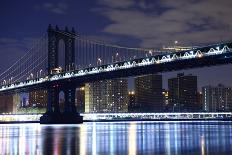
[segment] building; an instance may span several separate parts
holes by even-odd
[[[19,106],[20,102],[20,98],[19,94],[15,93],[16,94],[10,94],[2,96],[0,96],[0,113],[11,113],[15,114],[17,113],[17,109],[20,105]]]
[[[137,112],[139,108],[135,101],[135,92],[133,91],[129,91],[128,94],[128,112]]]
[[[29,105],[27,106],[32,107],[46,107],[47,103],[47,91],[45,90],[35,90],[37,91],[33,91],[29,93]]]
[[[177,52],[186,51],[194,49],[193,47],[187,46],[170,46],[166,47],[164,45],[162,50],[167,51],[173,52]]]
[[[219,85],[215,87],[213,86],[208,86],[202,87],[203,101],[203,110],[209,112],[215,112],[222,111],[220,112],[227,111],[232,111],[232,88],[230,87],[225,87],[224,85],[220,84]]]
[[[13,101],[13,95],[6,95],[4,96],[0,96],[0,113],[12,113],[13,111],[13,104],[14,106]]]
[[[169,97],[169,102],[168,107],[169,111],[174,111],[172,112],[179,111],[184,111],[182,112],[191,111],[198,111],[197,98],[197,76],[189,75],[184,75],[184,73],[177,74],[177,77],[172,78],[170,79],[168,79]]]
[[[108,80],[98,81],[90,83],[85,84],[85,112],[88,113],[104,113],[124,112],[128,112],[128,84],[127,79],[111,79],[113,80]]]
[[[29,105],[29,93],[27,93],[23,92],[25,93],[20,93],[19,96],[19,102],[17,104],[18,109],[28,107]]]
[[[169,99],[168,96],[168,90],[163,89],[162,93],[163,97],[164,109],[166,111],[168,111],[168,102],[169,104],[168,99]]]
[[[82,113],[85,111],[85,87],[83,86],[84,87],[77,88],[76,91],[75,105],[76,105],[77,112]]]
[[[135,101],[138,106],[139,107],[137,112],[162,112],[164,107],[163,106],[162,86],[162,75],[158,75],[150,74],[152,75],[148,75],[137,77],[135,79]]]
[[[203,95],[202,92],[197,92],[197,105],[200,113],[201,112],[203,111],[203,101],[202,103],[203,99]]]

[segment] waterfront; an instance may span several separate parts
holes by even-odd
[[[29,124],[5,124],[0,125],[0,154],[52,154],[56,155],[63,154],[78,154],[82,155],[89,154],[96,155],[121,154],[119,155],[128,154],[132,155],[139,154],[172,154],[176,155],[183,154],[222,154],[231,154],[232,150],[231,146],[232,144],[232,122],[201,122],[197,123],[185,122],[122,122],[111,122],[103,123],[90,122],[78,125],[51,125]]]

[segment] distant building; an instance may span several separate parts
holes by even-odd
[[[18,107],[20,108],[24,108],[29,106],[29,94],[27,93],[20,93],[20,103]]]
[[[137,77],[135,79],[135,101],[138,106],[139,111],[136,112],[162,112],[164,107],[163,106],[162,86],[162,75],[158,75],[150,74],[152,75],[148,75]]]
[[[32,107],[46,107],[47,103],[47,91],[45,90],[35,90],[37,91],[33,91],[29,93],[29,106]]]
[[[197,92],[197,101],[198,111],[203,111],[203,96],[202,92]]]
[[[213,86],[208,86],[202,87],[203,101],[203,110],[209,112],[227,111],[232,111],[232,88],[230,87],[225,87],[224,85],[220,84],[219,85],[215,87]]]
[[[164,51],[177,52],[185,51],[195,49],[193,47],[187,46],[171,46],[165,47],[164,45],[163,49]]]
[[[85,86],[85,112],[88,113],[104,113],[128,112],[128,84],[127,79],[113,79],[111,80],[106,80],[89,83],[88,82]]]
[[[75,105],[76,105],[77,112],[82,113],[85,111],[85,87],[83,86],[84,87],[77,88],[76,91]]]
[[[140,109],[139,108],[135,101],[135,92],[133,91],[129,91],[128,94],[128,112],[136,112]]]
[[[23,97],[21,101],[21,106],[20,107],[22,108],[27,107],[28,104],[29,106],[27,98]]]
[[[14,106],[13,101],[13,95],[3,95],[5,96],[0,96],[0,113],[9,113],[13,112],[13,104]]]
[[[168,102],[169,104],[168,99],[169,99],[168,96],[169,98],[168,91],[167,90],[163,89],[162,93],[163,97],[164,108],[166,112],[168,108]]]
[[[15,94],[0,96],[0,113],[15,113],[13,114],[17,113],[17,109],[19,106],[20,102],[20,98],[19,94],[15,93],[17,94]]]
[[[198,111],[197,98],[197,76],[189,75],[184,75],[183,73],[179,73],[175,78],[168,79],[169,97],[169,103],[168,108],[169,106],[169,111]]]

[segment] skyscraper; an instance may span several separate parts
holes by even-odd
[[[164,89],[163,90],[162,92],[163,98],[164,110],[167,111],[168,111],[168,98],[169,100],[168,95],[168,91]]]
[[[82,113],[85,111],[85,87],[83,86],[84,87],[77,88],[76,91],[75,105],[76,105],[77,112]]]
[[[158,75],[150,74],[152,75],[148,75],[137,77],[135,79],[135,101],[139,108],[139,111],[136,112],[162,112],[164,107],[163,106],[162,86],[162,75]]]
[[[6,95],[4,96],[0,96],[0,104],[1,102],[0,107],[0,113],[11,113],[13,110],[13,95]]]
[[[169,97],[169,104],[168,106],[170,111],[196,111],[198,110],[197,99],[197,76],[189,75],[185,75],[182,73],[178,74],[177,73],[177,77],[169,79],[168,78]]]
[[[137,107],[137,105],[135,101],[135,92],[133,91],[129,91],[128,94],[128,112],[137,112],[139,107]]]
[[[209,112],[226,111],[232,111],[232,88],[230,87],[225,87],[224,85],[220,84],[219,85],[215,87],[216,86],[208,86],[202,87],[203,99],[203,110]]]
[[[111,112],[128,112],[128,86],[127,79],[111,79],[113,80],[96,81],[98,82],[87,83],[85,86],[85,112],[90,113]]]

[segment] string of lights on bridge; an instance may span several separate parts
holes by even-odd
[[[116,62],[130,60],[137,58],[147,57],[150,51],[148,49],[136,48],[125,47],[106,43],[106,42],[94,40],[84,36],[76,35],[74,41],[75,39],[75,70],[77,70],[89,67],[98,66],[106,64],[110,64]],[[48,66],[48,37],[49,36],[45,35],[39,39],[35,41],[33,47],[30,49],[12,65],[2,73],[0,75],[0,85],[7,85],[28,80],[37,79],[46,75],[48,75],[47,64]],[[64,56],[65,46],[62,46],[62,40],[59,40],[59,56]],[[70,35],[60,30],[59,33],[63,33],[65,35]]]
[[[228,52],[232,52],[230,48],[226,45],[228,44],[222,44],[224,45],[220,45],[215,48],[210,48],[207,52],[203,51],[202,52],[203,48],[201,48],[189,51],[175,53],[162,55],[158,55],[139,59],[136,59],[128,61],[119,62],[111,64],[103,65],[95,67],[91,67],[84,69],[71,71],[69,72],[56,74],[49,77],[48,76],[35,79],[31,80],[28,80],[7,85],[3,85],[0,89],[0,92],[3,91],[24,87],[41,83],[49,81],[54,81],[58,80],[71,78],[84,76],[92,74],[98,74],[104,72],[109,72],[117,70],[125,69],[144,66],[159,64],[171,62],[175,61],[179,61],[189,59],[198,59],[209,56],[223,54]]]
[[[165,120],[165,119],[174,121],[180,119],[183,121],[194,121],[202,119],[202,120],[205,119],[210,120],[228,118],[232,118],[232,113],[230,112],[194,112],[190,113],[82,113],[79,115],[83,116],[84,120],[86,121],[90,121],[111,120],[127,120],[128,118],[133,119],[137,119],[141,120],[142,119],[159,121],[160,120]],[[13,114],[5,113],[0,115],[0,121],[4,122],[11,121],[39,121],[39,120],[42,115],[43,114]]]

